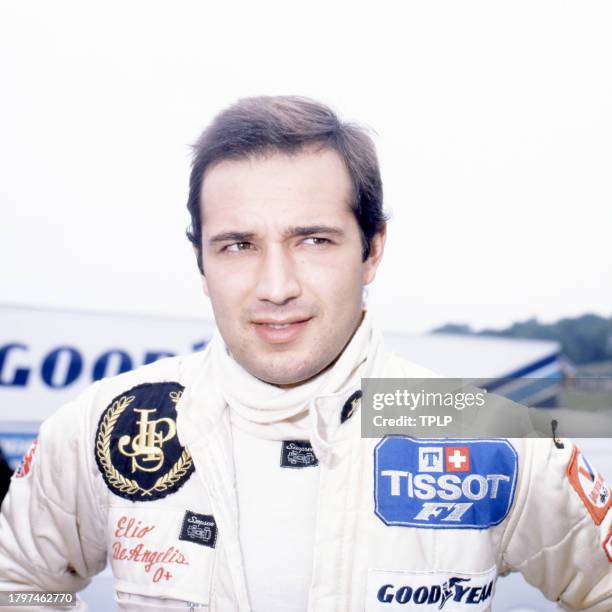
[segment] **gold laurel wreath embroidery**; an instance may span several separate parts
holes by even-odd
[[[137,482],[133,480],[125,478],[112,464],[110,449],[110,443],[111,435],[117,420],[123,412],[134,400],[136,396],[125,396],[114,402],[106,414],[100,426],[98,436],[96,443],[96,453],[110,484],[115,488],[122,492],[130,494],[135,494],[140,488]]]
[[[118,419],[123,412],[134,400],[136,396],[124,396],[112,404],[100,425],[96,446],[96,453],[110,484],[121,492],[133,495],[140,492],[141,497],[150,496],[153,491],[165,491],[182,479],[192,466],[192,460],[188,450],[184,449],[179,459],[165,475],[159,478],[150,489],[143,489],[135,480],[126,478],[113,466],[110,451],[110,441],[113,430]],[[175,404],[180,400],[182,392],[170,392],[169,396]]]
[[[181,456],[168,473],[158,479],[152,488],[147,490],[141,489],[143,491],[142,495],[150,495],[152,491],[163,491],[170,487],[180,480],[189,470],[192,464],[192,460],[188,450],[184,449]]]

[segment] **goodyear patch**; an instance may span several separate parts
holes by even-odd
[[[372,569],[368,570],[366,605],[366,612],[404,610],[456,612],[465,610],[467,612],[482,612],[489,611],[494,592],[497,575],[496,566],[486,571],[474,573],[447,571],[395,571]]]
[[[500,523],[506,518],[512,504],[517,480],[518,460],[516,451],[506,439],[414,439],[409,437],[389,436],[380,441],[374,451],[375,514],[387,525],[394,525],[426,528],[485,529]]]
[[[596,525],[600,525],[604,519],[608,511],[612,506],[612,498],[610,487],[606,482],[602,474],[595,469],[575,445],[572,454],[567,470],[567,476],[572,486],[577,493],[592,517]]]
[[[118,496],[134,501],[151,501],[162,498],[176,491],[184,484],[194,471],[193,461],[188,450],[180,445],[176,432],[176,406],[184,388],[176,382],[163,382],[138,385],[116,397],[101,415],[96,434],[96,462],[109,489]]]

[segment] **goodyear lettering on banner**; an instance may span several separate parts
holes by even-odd
[[[115,398],[101,415],[96,436],[96,462],[109,489],[118,496],[135,501],[153,501],[176,491],[184,484],[195,470],[189,451],[181,446],[176,435],[176,404],[182,395],[183,387],[175,382],[140,384]]]
[[[165,350],[146,350],[136,355],[120,348],[109,348],[92,358],[91,365],[85,351],[77,346],[64,345],[49,348],[42,356],[33,355],[33,348],[27,344],[18,341],[0,345],[0,387],[26,387],[34,385],[36,376],[48,389],[61,390],[87,380],[93,381],[132,370],[136,366],[149,364],[161,359],[174,356],[176,352]],[[207,345],[207,341],[200,341],[192,344],[191,350],[196,351],[201,350]],[[38,364],[34,359],[41,360]]]
[[[460,611],[483,612],[490,609],[497,575],[496,567],[483,572],[473,573],[444,571],[424,572],[369,570],[368,575],[366,611],[418,610],[424,612],[431,611],[456,612]]]
[[[591,515],[596,525],[600,525],[604,519],[608,511],[612,506],[612,498],[610,487],[605,481],[603,475],[596,470],[584,456],[578,448],[574,446],[572,454],[567,470],[567,476],[572,486],[578,494],[588,511]]]
[[[387,525],[398,525],[412,527],[486,529],[503,521],[507,515],[513,500],[517,477],[518,459],[516,451],[506,439],[416,439],[399,436],[388,436],[378,443],[374,452],[375,514]]]

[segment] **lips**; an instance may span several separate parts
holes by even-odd
[[[301,335],[311,319],[308,318],[304,319],[289,319],[285,320],[265,319],[253,321],[256,333],[265,342],[271,344],[278,344],[292,342]]]

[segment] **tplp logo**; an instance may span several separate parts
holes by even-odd
[[[493,439],[428,440],[391,436],[382,440],[374,450],[375,488],[375,512],[385,524],[437,528],[486,528],[498,524],[506,517],[512,503],[517,477],[517,453],[507,440]]]

